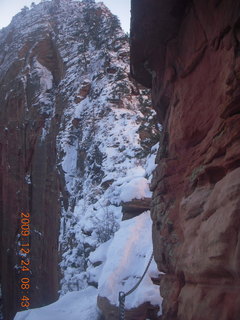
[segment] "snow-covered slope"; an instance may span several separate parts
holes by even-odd
[[[66,63],[67,69],[59,89],[68,102],[64,110],[64,116],[58,137],[59,159],[59,165],[64,175],[68,197],[68,206],[63,208],[61,221],[60,242],[63,260],[60,264],[63,274],[61,292],[65,293],[70,290],[77,290],[85,287],[92,282],[88,270],[91,266],[91,262],[88,258],[90,252],[95,250],[100,244],[110,239],[119,227],[119,223],[122,217],[120,202],[150,196],[148,181],[149,175],[146,171],[147,154],[151,153],[151,146],[155,143],[158,132],[154,119],[154,113],[150,108],[148,91],[138,88],[136,84],[131,81],[129,73],[129,50],[128,39],[120,28],[116,17],[112,16],[106,7],[100,3],[94,4],[86,2],[79,9],[75,8],[75,14],[71,18],[71,23],[65,12],[61,19],[62,23],[60,33],[65,35],[63,43],[60,36],[59,43],[60,53]],[[76,18],[81,29],[81,36],[75,38],[76,27],[68,27],[76,24]],[[140,139],[140,130],[148,133],[148,138]]]
[[[118,295],[120,291],[126,292],[133,288],[143,274],[152,253],[151,232],[151,221],[149,211],[140,216],[120,223],[120,229],[117,231],[112,239],[99,246],[97,250],[90,255],[90,262],[97,264],[103,262],[104,264],[90,270],[91,277],[99,279],[99,290],[91,287],[78,291],[67,293],[56,302],[51,305],[41,308],[18,313],[14,320],[51,320],[55,319],[62,320],[68,318],[68,320],[74,320],[78,319],[85,320],[97,320],[101,318],[101,314],[97,307],[97,295],[109,299],[112,305],[118,305]],[[138,288],[130,295],[126,297],[125,306],[128,310],[135,308],[146,302],[150,302],[159,308],[161,315],[161,300],[159,296],[159,287],[152,284],[151,277],[157,277],[158,273],[156,264],[153,260],[147,273]]]
[[[152,238],[151,231],[152,223],[150,217],[150,212],[146,212],[138,217],[124,221],[120,223],[120,229],[116,232],[112,241],[109,241],[109,245],[103,268],[99,280],[99,296],[108,298],[113,305],[118,305],[119,292],[124,292],[126,293],[133,288],[144,273],[152,254]],[[157,277],[158,273],[156,263],[152,261],[145,277],[135,291],[130,295],[126,297],[125,305],[126,309],[130,309],[135,308],[147,301],[149,301],[154,305],[160,305],[159,288],[157,285],[152,284],[151,277]],[[107,244],[104,246],[100,246],[91,256],[91,260],[96,262],[100,260],[98,255],[102,256],[105,252]]]
[[[90,287],[79,292],[80,291],[69,292],[64,296],[54,303],[45,307],[19,312],[14,319],[17,320],[67,320],[91,320],[100,320],[101,315],[99,311],[96,306],[97,295],[97,291],[94,287]]]

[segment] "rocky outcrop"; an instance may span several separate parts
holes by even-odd
[[[132,0],[131,67],[133,77],[145,85],[152,88],[153,104],[163,125],[163,135],[157,161],[158,165],[153,178],[151,187],[153,191],[152,207],[154,256],[160,271],[166,272],[161,281],[161,294],[163,298],[163,320],[198,320],[203,319],[220,320],[238,320],[240,312],[239,284],[240,280],[240,195],[240,109],[239,105],[240,63],[240,5],[238,0],[206,1],[180,1]]]
[[[121,204],[122,206],[123,217],[122,220],[130,219],[146,211],[150,210],[150,206],[151,198],[144,198],[142,199],[133,199],[132,201],[126,202]]]

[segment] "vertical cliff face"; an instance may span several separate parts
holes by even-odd
[[[119,227],[122,203],[140,197],[149,197],[149,179],[152,174],[148,164],[156,150],[151,148],[158,140],[158,127],[155,120],[155,114],[150,107],[148,91],[135,83],[129,72],[129,50],[128,39],[121,29],[117,18],[101,3],[96,4],[92,1],[44,1],[30,10],[26,9],[14,17],[10,25],[0,31],[0,209],[1,227],[0,278],[4,320],[12,319],[16,311],[20,309],[20,298],[19,281],[22,276],[20,261],[21,238],[20,233],[20,212],[29,212],[31,216],[30,254],[31,286],[28,293],[32,308],[51,303],[57,299],[59,290],[63,293],[84,288],[90,284],[97,286],[98,274],[88,256],[102,243],[110,239]],[[129,185],[131,191],[126,197],[123,188]],[[142,185],[140,189],[133,189],[138,185]]]
[[[161,293],[164,299],[163,306],[163,319],[172,319],[196,320],[205,319],[238,320],[240,312],[239,306],[240,258],[240,200],[239,196],[240,186],[240,109],[239,105],[240,63],[239,50],[240,46],[239,29],[240,9],[238,1],[185,1],[180,4],[176,1],[144,1],[132,0],[132,32],[131,37],[132,73],[136,80],[149,87],[152,86],[153,104],[158,113],[160,121],[164,124],[163,137],[158,154],[158,165],[155,171],[151,187],[153,191],[152,209],[154,256],[160,270],[166,273],[161,280]]]
[[[31,287],[29,293],[33,307],[55,300],[58,295],[58,272],[56,266],[58,262],[57,244],[58,240],[60,210],[59,199],[59,183],[56,165],[56,137],[58,130],[58,121],[55,110],[57,106],[56,97],[57,85],[62,75],[62,62],[58,57],[58,53],[49,30],[48,21],[49,16],[38,16],[37,12],[29,13],[23,12],[16,17],[11,25],[1,31],[0,42],[1,52],[0,81],[1,91],[0,95],[1,107],[0,111],[1,149],[1,282],[4,319],[11,319],[21,302],[20,282],[21,272],[21,255],[20,216],[21,212],[29,212],[31,217],[31,252],[29,256],[31,263]]]

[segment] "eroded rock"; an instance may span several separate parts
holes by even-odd
[[[240,267],[239,252],[240,222],[239,183],[240,150],[239,145],[240,138],[239,77],[239,19],[240,5],[238,1],[205,1],[182,2],[181,8],[176,8],[177,2],[172,1],[167,4],[163,1],[150,1],[148,6],[145,1],[132,0],[132,75],[141,83],[152,87],[153,103],[164,126],[157,167],[151,186],[153,192],[153,206],[152,210],[154,254],[160,271],[166,272],[161,281],[161,293],[164,298],[163,305],[163,320],[196,320],[205,319],[238,320],[240,312],[239,301],[239,271]],[[173,69],[174,73],[169,71],[169,67]]]
[[[124,220],[132,218],[146,211],[150,210],[150,206],[151,200],[150,198],[146,198],[142,199],[134,199],[131,201],[120,204],[122,205],[123,219]]]

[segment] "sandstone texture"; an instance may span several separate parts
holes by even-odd
[[[163,320],[238,320],[240,316],[240,2],[235,0],[209,1],[204,0],[184,1],[132,0],[131,61],[132,76],[142,84],[152,88],[153,104],[163,125],[163,134],[157,159],[158,165],[155,171],[151,187],[153,191],[152,208],[154,256],[160,270],[166,273],[161,279],[161,294],[163,298]]]

